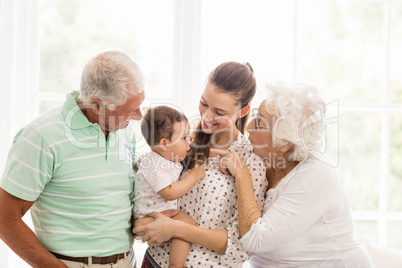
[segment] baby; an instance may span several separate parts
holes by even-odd
[[[177,199],[184,195],[200,180],[205,177],[205,172],[202,166],[197,166],[191,170],[188,174],[179,180],[178,179],[183,168],[180,162],[186,157],[187,153],[190,149],[190,142],[189,137],[190,127],[187,119],[185,115],[172,108],[165,106],[159,106],[154,108],[149,109],[143,117],[141,124],[141,130],[144,137],[151,149],[151,151],[145,154],[134,180],[134,219],[141,218],[154,211],[161,212],[170,209],[177,209]],[[169,267],[183,267],[190,249],[191,243],[175,238],[171,242],[169,260]],[[191,217],[184,213],[180,212],[173,219],[181,220],[196,225]]]

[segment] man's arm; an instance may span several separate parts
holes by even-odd
[[[8,193],[4,189],[0,188],[0,238],[19,256],[29,264],[34,267],[44,267],[67,268],[67,266],[51,254],[40,242],[37,237],[30,228],[26,225],[22,219],[24,215],[33,204],[35,202],[26,201],[16,197]]]

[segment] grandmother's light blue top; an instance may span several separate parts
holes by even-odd
[[[133,239],[130,222],[132,209],[130,196],[133,190],[134,173],[132,168],[134,155],[135,142],[134,131],[130,124],[126,129],[109,132],[107,141],[98,124],[90,123],[76,103],[79,91],[69,93],[63,106],[41,116],[18,132],[9,153],[5,170],[1,180],[1,187],[14,196],[29,201],[35,201],[31,211],[35,232],[43,245],[50,251],[74,257],[87,256],[106,256],[127,251],[132,247]]]

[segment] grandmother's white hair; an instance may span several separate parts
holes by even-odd
[[[85,103],[89,103],[91,98],[99,98],[103,103],[108,104],[123,105],[130,96],[143,92],[144,88],[144,77],[138,65],[129,58],[125,53],[117,51],[106,51],[89,60],[84,68],[81,79],[81,84],[80,88],[81,92],[81,100]]]
[[[277,146],[282,146],[290,143],[294,144],[285,157],[290,161],[301,161],[306,159],[317,152],[321,151],[324,145],[324,131],[326,130],[325,121],[325,104],[323,100],[320,96],[316,88],[302,84],[296,84],[289,86],[282,84],[272,84],[267,87],[269,96],[265,102],[267,112],[272,115],[274,119],[272,133],[273,144]]]

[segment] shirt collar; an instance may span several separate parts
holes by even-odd
[[[66,95],[66,100],[63,106],[62,110],[62,114],[66,123],[67,126],[72,129],[79,129],[88,127],[94,124],[88,121],[88,120],[81,110],[76,101],[79,97],[79,91],[72,91]]]

